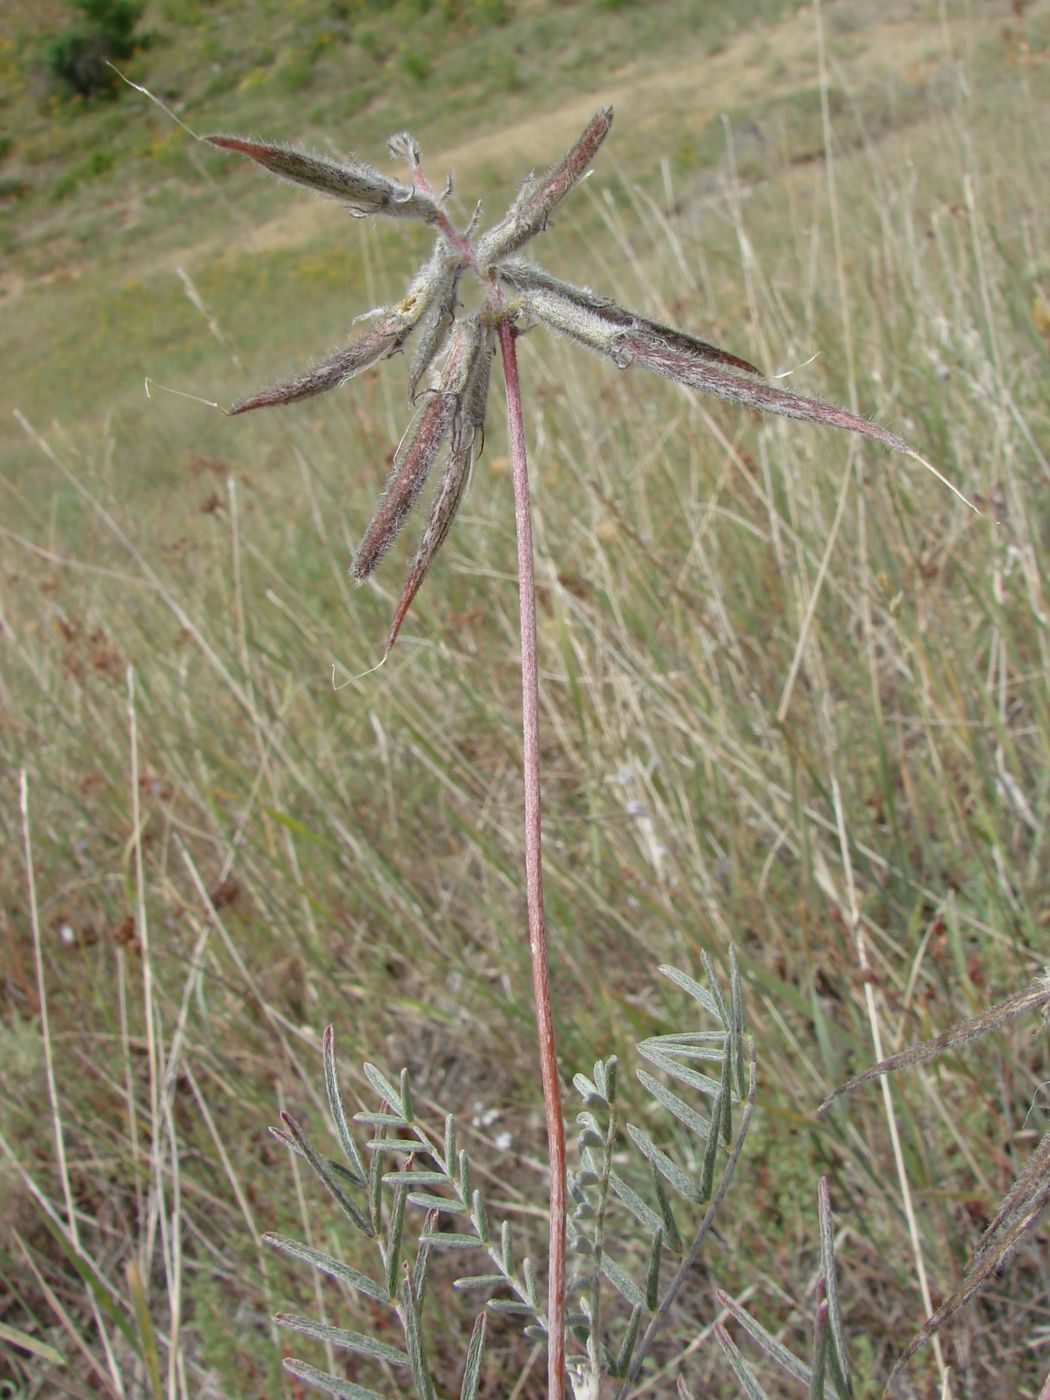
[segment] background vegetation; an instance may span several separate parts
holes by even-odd
[[[135,35],[135,29],[144,7],[140,0],[73,0],[73,8],[78,13],[73,25],[51,36],[44,48],[45,65],[57,88],[66,95],[86,99],[108,95],[119,81],[113,66],[116,61],[130,59],[137,48],[146,46],[148,37]]]
[[[843,1302],[867,1396],[923,1316],[878,1092],[867,1091],[827,1123],[812,1112],[828,1090],[872,1059],[854,931],[865,932],[887,1050],[926,1036],[1027,982],[1046,958],[1050,725],[1048,542],[1050,278],[1046,217],[1050,4],[830,0],[823,5],[400,0],[242,4],[158,0],[142,16],[154,42],[129,67],[196,131],[239,130],[379,159],[388,133],[409,126],[434,174],[454,168],[461,216],[482,196],[494,215],[525,169],[555,157],[600,102],[614,101],[618,123],[585,192],[546,235],[545,265],[699,333],[901,432],[1002,522],[974,518],[928,476],[844,435],[749,416],[530,337],[521,346],[537,485],[552,967],[566,1074],[674,1024],[680,1004],[652,969],[738,946],[759,1048],[760,1109],[717,1260],[717,1282],[800,1347],[815,1264],[814,1183],[829,1172],[842,1236]],[[270,1228],[333,1247],[335,1221],[263,1131],[285,1103],[322,1134],[318,1035],[333,1021],[345,1061],[407,1062],[433,1113],[455,1108],[494,1198],[539,1240],[544,1186],[521,893],[513,530],[504,439],[494,429],[454,534],[386,668],[353,680],[378,660],[401,571],[354,591],[345,570],[404,418],[399,376],[379,371],[316,404],[241,422],[142,387],[145,376],[222,403],[343,339],[350,319],[397,289],[425,235],[375,230],[205,150],[135,92],[86,106],[51,94],[40,53],[66,12],[14,0],[0,41],[2,397],[2,497],[3,964],[0,1315],[66,1359],[8,1351],[0,1366],[17,1395],[139,1394],[151,1345],[174,1395],[284,1395],[271,1310],[347,1311],[255,1243]],[[893,1090],[935,1298],[958,1285],[971,1245],[1045,1124],[1046,1038],[1024,1023]],[[1046,1268],[1033,1244],[945,1341],[958,1396],[1031,1394],[1047,1368]],[[708,1277],[687,1301],[688,1379],[698,1394],[737,1393],[714,1344]],[[542,1368],[510,1327],[490,1352],[489,1395],[540,1395]],[[27,768],[45,1005],[40,996],[17,796]],[[118,1321],[85,1283],[87,1258],[122,1302]],[[911,1368],[915,1396],[941,1393],[928,1351]]]

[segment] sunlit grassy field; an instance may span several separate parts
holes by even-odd
[[[533,333],[520,344],[536,506],[548,915],[564,1077],[682,1023],[683,1001],[656,968],[739,956],[758,1059],[759,1113],[713,1250],[675,1318],[696,1395],[740,1393],[712,1333],[717,1283],[804,1355],[815,1303],[817,1179],[829,1175],[839,1228],[840,1287],[860,1396],[872,1396],[925,1315],[883,1099],[874,1086],[817,1120],[824,1095],[876,1057],[864,989],[871,984],[885,1053],[932,1035],[1021,987],[1044,967],[1050,915],[1049,247],[1050,3],[600,4],[304,4],[295,10],[168,0],[143,18],[157,37],[129,66],[194,132],[242,131],[384,162],[388,134],[412,129],[435,181],[454,168],[456,217],[498,216],[526,169],[554,161],[596,107],[611,100],[617,120],[593,174],[542,239],[544,266],[754,360],[786,387],[848,405],[903,435],[984,510],[977,516],[910,461],[827,429],[753,416]],[[352,587],[346,567],[410,414],[399,361],[309,404],[235,420],[144,381],[225,403],[344,341],[352,318],[394,296],[427,247],[424,231],[354,220],[203,147],[135,91],[83,111],[49,98],[33,65],[32,18],[9,18],[0,360],[4,386],[0,734],[4,761],[1,1321],[36,1340],[0,1355],[10,1395],[286,1396],[278,1308],[369,1330],[344,1296],[260,1246],[273,1229],[362,1261],[327,1200],[265,1132],[287,1106],[329,1147],[320,1077],[320,1032],[334,1024],[349,1099],[365,1094],[359,1061],[409,1067],[429,1112],[455,1111],[490,1199],[542,1256],[546,1194],[521,874],[518,647],[513,516],[501,390],[458,522],[385,667],[375,670],[410,552],[406,543],[366,588]],[[1046,1127],[1046,1033],[1025,1020],[893,1083],[893,1108],[934,1304],[958,1288],[975,1242]],[[1034,1396],[1050,1365],[1044,1236],[1033,1235],[979,1301],[911,1365],[902,1395]],[[506,1322],[493,1332],[483,1394],[542,1396],[543,1358]],[[473,1312],[436,1287],[431,1325],[445,1393],[455,1394]],[[669,1347],[640,1394],[673,1396],[679,1354]],[[398,1377],[360,1369],[359,1382],[398,1396]],[[800,1390],[752,1355],[773,1396]]]

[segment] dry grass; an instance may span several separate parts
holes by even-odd
[[[924,1315],[880,1094],[863,1091],[830,1123],[813,1116],[826,1092],[874,1058],[867,988],[887,1053],[1026,983],[1045,958],[1048,872],[1047,399],[1047,5],[1000,30],[957,6],[929,19],[922,71],[882,69],[842,18],[864,6],[829,7],[830,167],[822,114],[790,97],[817,84],[816,43],[781,49],[774,26],[750,61],[791,92],[771,97],[753,132],[737,111],[713,157],[685,123],[621,173],[600,166],[576,227],[566,217],[544,250],[552,267],[780,370],[820,357],[786,383],[857,407],[906,436],[1001,521],[976,519],[917,468],[819,429],[764,421],[529,339],[521,344],[538,494],[549,914],[563,1065],[569,1072],[675,1021],[653,967],[739,948],[759,1052],[760,1113],[726,1222],[716,1281],[799,1346],[816,1255],[814,1182],[829,1171],[842,1235],[843,1306],[866,1396]],[[345,572],[403,410],[382,371],[319,405],[242,426],[170,397],[88,411],[94,365],[66,337],[54,351],[59,374],[80,379],[69,417],[20,399],[35,432],[11,448],[4,517],[3,740],[7,766],[3,1058],[4,1320],[64,1354],[66,1366],[14,1350],[1,1362],[23,1394],[280,1395],[271,1310],[297,1307],[345,1321],[345,1303],[258,1249],[262,1228],[334,1245],[327,1208],[268,1143],[263,1128],[286,1103],[320,1130],[319,1031],[333,1021],[348,1062],[408,1063],[433,1110],[456,1109],[495,1198],[527,1228],[544,1196],[521,889],[513,540],[505,443],[494,432],[442,561],[388,665],[374,674],[401,571],[354,591]],[[356,223],[349,254],[312,244],[204,261],[193,272],[211,328],[173,277],[157,303],[98,301],[129,342],[114,361],[224,398],[287,365],[400,282]],[[892,1085],[895,1120],[935,1304],[959,1284],[972,1243],[1044,1127],[1045,1039],[1020,1023],[978,1050]],[[955,1396],[1030,1394],[1045,1372],[1045,1275],[1034,1245],[943,1341]],[[489,1395],[541,1393],[527,1346],[507,1330],[493,1351]],[[736,1394],[710,1340],[685,1365],[697,1393]],[[26,767],[37,907],[29,917],[16,772]],[[702,1279],[683,1322],[704,1338],[715,1313]],[[912,1394],[941,1393],[930,1351],[912,1363]]]

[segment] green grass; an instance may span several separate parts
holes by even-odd
[[[595,105],[614,99],[618,120],[595,174],[545,238],[544,264],[755,359],[791,384],[878,417],[1002,518],[993,528],[904,460],[806,425],[764,422],[530,335],[521,348],[537,500],[548,898],[561,1059],[567,1074],[674,1023],[681,1007],[654,970],[739,948],[758,1045],[761,1116],[725,1220],[716,1281],[797,1341],[813,1265],[815,1180],[828,1171],[842,1226],[843,1306],[875,1384],[923,1317],[879,1093],[862,1090],[843,1117],[816,1121],[815,1104],[873,1057],[850,909],[865,933],[887,1051],[929,1035],[1024,983],[1045,961],[1048,872],[1047,392],[1046,110],[1048,5],[1008,27],[967,6],[886,8],[851,0],[827,9],[834,167],[828,168],[812,15],[757,4],[686,27],[686,5],[580,4],[259,8],[168,3],[145,19],[161,36],[133,71],[197,130],[245,130],[380,157],[389,132],[410,126],[436,175],[454,157],[460,213],[560,151]],[[49,1047],[81,1248],[125,1300],[129,1260],[142,1258],[164,1375],[176,1299],[185,1394],[279,1395],[279,1351],[265,1320],[278,1307],[366,1325],[254,1242],[265,1228],[333,1244],[335,1221],[263,1132],[287,1104],[321,1137],[318,1035],[332,1021],[345,1062],[409,1063],[428,1104],[462,1111],[476,1162],[510,1131],[515,1164],[500,1167],[501,1196],[526,1231],[543,1199],[520,868],[516,601],[510,484],[499,410],[457,526],[387,665],[374,674],[407,555],[399,552],[366,590],[348,586],[348,559],[408,415],[396,365],[311,405],[235,422],[181,398],[142,394],[144,377],[225,402],[340,341],[351,318],[393,294],[422,246],[412,231],[376,230],[202,150],[136,96],[81,113],[12,89],[2,176],[31,186],[4,210],[3,384],[49,450],[3,419],[3,679],[5,976],[2,1212],[6,1318],[67,1355],[62,1372],[13,1352],[0,1363],[27,1395],[109,1393],[78,1350],[109,1366],[76,1266],[12,1162],[65,1214],[43,1053]],[[893,1089],[934,1297],[956,1288],[974,1239],[1044,1126],[1045,1042],[1023,1024]],[[1041,1279],[1036,1251],[1024,1251],[944,1341],[960,1395],[1015,1396],[1038,1388]],[[50,1036],[41,1027],[16,793],[26,767]],[[508,1327],[491,1354],[490,1395],[509,1394],[530,1353]],[[710,1341],[686,1365],[697,1393],[737,1393]],[[706,1280],[686,1303],[690,1337],[714,1318]],[[135,1345],[107,1322],[118,1369],[134,1389]],[[912,1363],[917,1393],[940,1383],[929,1349]],[[125,674],[134,668],[135,767]],[[31,52],[20,28],[2,62]],[[147,978],[159,1039],[146,1037]]]

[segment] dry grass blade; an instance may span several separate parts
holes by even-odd
[[[961,1288],[954,1293],[928,1319],[895,1363],[888,1378],[884,1394],[889,1395],[896,1380],[908,1362],[923,1345],[932,1338],[968,1303],[979,1294],[992,1277],[998,1273],[1029,1232],[1033,1229],[1050,1200],[1050,1175],[1045,1175],[1047,1163],[1043,1155],[1044,1180],[1008,1231],[1001,1235],[999,1243],[979,1258],[967,1276]]]
[[[1050,1170],[1050,1130],[1044,1136],[1002,1202],[998,1212],[985,1231],[975,1250],[973,1264],[977,1264],[995,1245],[1007,1222],[1038,1187],[1040,1183]]]
[[[883,1060],[878,1064],[853,1077],[841,1086],[820,1105],[817,1114],[822,1114],[842,1095],[882,1075],[919,1064],[970,1042],[1030,1010],[1050,1006],[1050,978],[1043,976],[1021,991],[929,1040]]]
[[[843,1386],[848,1394],[851,1389],[851,1375],[840,1305],[835,1255],[835,1233],[828,1178],[823,1176],[818,1183],[818,1212],[822,1270],[822,1281],[828,1308],[828,1321],[830,1332],[830,1345],[834,1354],[832,1360],[842,1378]]]

